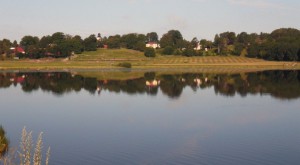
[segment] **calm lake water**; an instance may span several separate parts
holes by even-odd
[[[51,145],[50,164],[59,165],[84,165],[115,164],[120,165],[148,164],[243,165],[275,165],[300,164],[300,71],[269,71],[250,73],[226,74],[215,74],[182,72],[174,74],[150,72],[146,73],[118,72],[94,72],[81,73],[58,72],[54,73],[42,72],[0,72],[0,124],[4,128],[11,147],[19,145],[22,127],[26,126],[28,130],[32,130],[35,138],[40,131],[44,132],[44,149]]]

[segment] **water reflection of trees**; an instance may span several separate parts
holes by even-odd
[[[78,92],[83,89],[93,94],[100,94],[103,89],[111,92],[120,93],[120,92],[132,95],[137,94],[143,94],[156,95],[160,91],[165,95],[171,98],[176,98],[180,97],[185,87],[189,87],[194,91],[203,89],[213,87],[216,94],[218,94],[231,97],[237,95],[244,97],[250,94],[269,94],[274,97],[282,99],[292,99],[300,97],[300,71],[264,71],[264,72],[233,74],[205,74],[199,73],[165,74],[145,73],[143,77],[127,80],[97,80],[96,78],[88,77],[84,77],[66,72],[48,73],[0,73],[0,88],[7,88],[13,85],[20,84],[24,92],[31,92],[39,89],[59,95],[70,92]]]

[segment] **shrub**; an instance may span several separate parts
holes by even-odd
[[[118,66],[126,68],[131,68],[132,67],[131,63],[125,62],[121,63],[119,63]]]
[[[144,53],[145,56],[148,57],[155,57],[156,55],[155,49],[153,48],[145,48]]]
[[[180,49],[176,49],[174,52],[175,55],[182,55],[182,51]]]
[[[164,48],[162,54],[167,55],[172,55],[174,51],[174,48],[170,46],[168,46]]]
[[[195,56],[197,52],[192,48],[188,48],[183,51],[183,55],[188,57]]]

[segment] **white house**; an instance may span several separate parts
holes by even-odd
[[[202,46],[200,43],[197,43],[197,46],[193,49],[196,50],[201,50]]]
[[[151,47],[155,49],[158,48],[160,48],[160,44],[159,44],[156,42],[148,42],[146,45],[146,47]]]

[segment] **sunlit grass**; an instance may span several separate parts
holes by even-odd
[[[40,133],[36,141],[35,146],[34,143],[32,135],[32,132],[28,132],[24,126],[22,132],[20,146],[18,151],[16,153],[13,149],[13,151],[8,153],[2,157],[0,159],[0,164],[7,165],[17,165],[15,164],[24,165],[40,165],[44,164],[47,165],[49,164],[50,152],[50,146],[47,151],[45,160],[44,162],[42,161],[43,149],[43,145],[42,134],[44,133]],[[16,159],[18,154],[19,160]]]
[[[154,58],[149,58],[144,56],[142,52],[126,49],[98,49],[97,51],[89,52],[83,52],[82,54],[76,55],[70,58],[60,59],[51,59],[51,58],[32,60],[27,59],[17,60],[10,60],[0,61],[0,69],[87,69],[110,68],[120,68],[119,64],[127,62],[131,64],[133,68],[175,68],[206,67],[229,68],[249,68],[253,69],[257,68],[272,69],[300,69],[300,62],[283,62],[267,61],[259,59],[243,57],[231,56],[205,56],[189,57],[170,55],[172,56],[163,56],[159,54]]]

